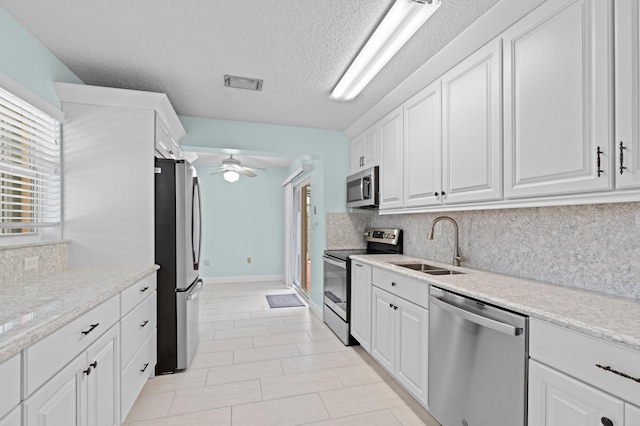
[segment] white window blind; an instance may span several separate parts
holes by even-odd
[[[20,234],[37,232],[38,228],[58,226],[60,222],[60,142],[61,125],[59,121],[4,90],[0,88],[0,234]]]

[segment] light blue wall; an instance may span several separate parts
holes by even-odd
[[[73,83],[82,83],[82,81],[63,64],[47,49],[8,14],[4,9],[0,8],[0,72],[10,78],[55,107],[60,109],[60,103],[53,86],[54,81]]]
[[[221,174],[211,175],[212,169],[208,167],[198,168],[201,186],[203,221],[202,266],[199,273],[204,277],[232,277],[258,275],[283,275],[284,254],[282,250],[273,249],[282,247],[284,243],[284,193],[282,189],[282,182],[288,174],[288,170],[275,168],[261,173],[255,178],[242,177],[235,183],[226,182]],[[247,263],[247,257],[252,257],[252,263]],[[205,265],[208,259],[209,266]]]
[[[199,118],[180,116],[188,135],[181,141],[181,145],[188,149],[206,148],[235,149],[251,153],[276,156],[298,157],[313,161],[315,167],[311,173],[312,202],[311,237],[311,271],[312,289],[311,298],[317,305],[322,306],[322,256],[325,246],[325,212],[346,212],[345,178],[350,170],[350,141],[343,132],[326,130]],[[203,237],[203,253],[204,259],[209,255],[204,246],[211,247],[215,244],[215,236],[208,232]],[[243,216],[246,223],[263,223],[260,210],[256,209],[252,214]],[[270,196],[277,197],[284,204],[283,176],[279,188],[274,189]],[[277,245],[270,245],[268,250],[284,253],[284,238],[280,238]],[[203,226],[212,229],[225,224],[208,224],[207,211],[203,209],[204,221]],[[248,241],[260,237],[252,234],[242,234],[242,238]],[[284,258],[280,266],[280,273],[284,274]],[[248,256],[242,254],[237,254],[240,260]],[[284,222],[284,207],[280,221]]]

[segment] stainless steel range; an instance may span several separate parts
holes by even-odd
[[[324,321],[345,345],[349,345],[358,343],[350,335],[350,314],[349,310],[351,293],[351,265],[350,256],[358,254],[403,254],[403,241],[402,230],[398,229],[376,228],[366,228],[364,235],[367,245],[366,249],[336,250],[326,250],[323,257],[324,261]]]

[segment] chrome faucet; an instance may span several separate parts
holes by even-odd
[[[428,240],[433,240],[435,226],[439,221],[446,220],[450,221],[453,224],[455,232],[454,249],[454,255],[452,264],[455,266],[460,266],[460,261],[465,259],[460,254],[458,243],[458,225],[455,220],[448,216],[439,216],[432,222],[427,236]]]

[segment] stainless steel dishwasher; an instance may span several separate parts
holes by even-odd
[[[526,412],[528,353],[528,317],[514,313],[431,286],[430,292],[429,321],[428,395],[429,411],[444,426],[524,426],[526,422]]]

